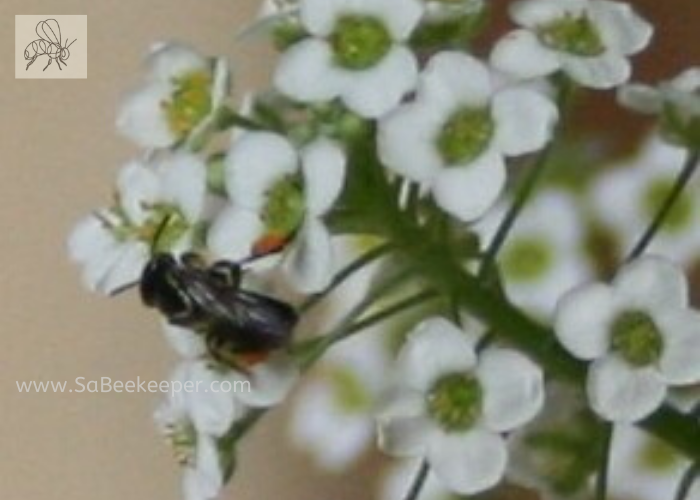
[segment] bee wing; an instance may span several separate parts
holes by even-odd
[[[60,48],[61,44],[61,32],[60,27],[58,23],[55,19],[47,19],[49,20],[42,21],[38,23],[35,30],[38,36],[42,39],[52,44],[57,44]]]
[[[292,331],[297,322],[298,318],[294,309],[285,303],[269,297],[251,292],[239,290],[235,295],[234,301],[235,321],[239,331],[237,339],[241,346],[250,350],[266,349],[279,347],[287,342]]]

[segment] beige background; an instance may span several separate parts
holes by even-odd
[[[73,380],[80,375],[92,380],[106,375],[115,380],[161,380],[174,361],[158,332],[153,314],[140,307],[134,295],[111,300],[91,296],[80,289],[77,271],[66,261],[64,238],[78,217],[109,199],[111,182],[119,166],[137,151],[114,133],[113,123],[119,96],[139,78],[139,58],[154,39],[187,39],[209,54],[222,53],[236,59],[236,69],[246,85],[263,76],[267,53],[259,48],[234,46],[233,36],[242,19],[252,16],[257,0],[1,0],[0,5],[0,265],[0,499],[35,500],[69,499],[73,500],[174,499],[179,497],[178,471],[152,425],[150,416],[157,399],[151,394],[18,394],[15,380]],[[240,500],[262,499],[347,500],[368,496],[351,489],[363,483],[354,472],[341,478],[323,478],[299,455],[290,456],[281,443],[285,415],[279,414],[265,422],[242,452],[239,474],[225,497]],[[14,23],[16,14],[45,14],[87,14],[89,22],[88,80],[14,80]],[[661,24],[654,49],[638,60],[644,76],[671,74],[686,64],[700,61],[698,30],[700,15],[698,0],[632,1]],[[608,97],[581,110],[628,138],[634,135],[612,113]]]
[[[86,15],[69,15],[44,14],[40,15],[15,15],[15,77],[33,79],[65,79],[88,78],[88,20]],[[37,40],[43,39],[51,42],[55,41],[60,36],[60,48],[67,48],[67,58],[63,61],[55,58],[48,67],[49,59],[48,55],[39,55],[28,69],[27,65],[36,52],[36,48],[27,46]],[[44,26],[39,28],[37,34],[37,24],[52,19],[58,23],[58,29],[53,21],[48,23],[49,27]],[[29,51],[29,60],[25,59],[25,50]]]

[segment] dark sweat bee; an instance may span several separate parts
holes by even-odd
[[[29,61],[26,67],[27,70],[40,56],[47,55],[49,59],[44,71],[53,63],[54,59],[60,70],[62,70],[61,63],[67,65],[66,61],[70,56],[69,48],[77,39],[69,44],[67,39],[65,47],[62,43],[62,37],[59,23],[54,19],[48,19],[38,23],[35,30],[39,38],[29,43],[25,49],[24,54],[25,60]]]

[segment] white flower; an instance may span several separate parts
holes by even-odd
[[[609,477],[610,495],[616,498],[632,498],[636,500],[656,500],[673,498],[682,477],[690,464],[688,460],[668,445],[634,426],[618,426],[615,432],[611,449]],[[700,479],[696,479],[687,497],[688,500],[700,499]]]
[[[420,0],[299,0],[301,25],[310,35],[287,50],[282,56],[274,76],[275,85],[283,94],[302,102],[321,102],[340,98],[349,109],[366,118],[377,118],[394,108],[406,94],[414,88],[418,71],[418,64],[415,56],[405,44],[423,14],[423,6]]]
[[[451,214],[464,221],[471,221],[481,216],[494,204],[504,188],[506,180],[505,156],[518,156],[540,149],[551,137],[553,126],[558,116],[557,109],[548,98],[532,90],[516,87],[496,89],[487,66],[472,56],[456,52],[442,52],[432,58],[421,76],[415,101],[402,106],[381,121],[378,137],[380,157],[388,168],[430,189],[438,205]]]
[[[288,241],[293,240],[285,251],[282,264],[286,275],[297,289],[307,293],[321,290],[330,282],[334,269],[332,238],[322,220],[339,196],[344,184],[346,159],[342,150],[334,142],[320,138],[299,151],[283,136],[265,132],[255,132],[242,135],[234,142],[227,158],[226,187],[232,203],[217,217],[208,234],[208,247],[219,257],[236,260],[284,246]]]
[[[229,81],[229,72],[225,59],[209,60],[188,46],[175,43],[167,44],[157,44],[147,58],[148,74],[143,85],[129,94],[123,102],[118,114],[117,127],[120,132],[140,146],[147,148],[166,148],[191,138],[195,138],[209,126],[220,107],[228,91]]]
[[[464,494],[476,493],[494,487],[504,475],[508,458],[506,444],[502,433],[511,431],[531,420],[542,407],[544,398],[543,375],[539,367],[518,352],[499,348],[488,349],[477,358],[472,338],[444,319],[432,318],[419,325],[409,337],[399,355],[395,389],[378,415],[380,446],[390,454],[409,457],[425,456],[437,478],[451,490]]]
[[[648,416],[660,406],[665,398],[668,386],[687,385],[700,382],[700,314],[688,307],[688,285],[682,272],[667,260],[653,256],[645,256],[623,267],[611,285],[596,283],[581,286],[571,291],[563,297],[557,307],[555,322],[556,335],[565,348],[578,358],[592,362],[588,371],[587,392],[590,403],[595,412],[605,419],[617,422],[635,422]]]
[[[374,420],[372,412],[383,389],[387,359],[384,339],[379,331],[367,331],[342,343],[329,352],[317,370],[318,375],[303,388],[298,397],[291,423],[291,435],[296,445],[310,451],[320,467],[333,471],[339,471],[345,469],[364,452],[366,452],[374,436]]]
[[[525,0],[511,4],[510,17],[523,28],[513,31],[498,42],[491,55],[491,61],[496,68],[512,76],[529,79],[548,75],[560,70],[567,74],[572,80],[584,86],[603,89],[617,86],[627,81],[631,72],[629,56],[641,51],[649,44],[653,31],[652,26],[643,19],[626,3],[603,0]]]
[[[192,232],[204,213],[206,193],[206,169],[201,159],[182,151],[150,162],[134,161],[123,167],[119,174],[116,189],[116,205],[110,209],[100,210],[80,221],[69,237],[68,246],[70,258],[83,267],[83,282],[88,289],[107,294],[139,278],[152,250],[159,251],[175,251],[191,244]]]
[[[165,337],[169,344],[183,359],[174,379],[183,381],[188,380],[202,381],[198,387],[204,391],[199,390],[184,396],[194,414],[203,407],[205,417],[213,412],[206,409],[210,406],[209,401],[219,402],[219,394],[206,391],[213,381],[230,382],[233,389],[242,389],[229,391],[223,388],[229,399],[222,413],[236,418],[247,408],[256,408],[273,406],[284,400],[299,377],[298,367],[286,353],[272,353],[265,359],[246,367],[246,371],[239,371],[213,361],[207,348],[204,336],[191,330],[164,322],[163,327]],[[217,417],[226,431],[231,421],[225,418]],[[209,426],[207,432],[216,434]]]
[[[566,291],[589,278],[592,272],[584,254],[584,227],[573,198],[570,194],[560,190],[548,190],[538,194],[528,206],[511,231],[499,255],[499,261],[504,278],[503,283],[508,297],[515,303],[544,318],[549,318],[560,296]],[[509,205],[504,203],[488,213],[475,229],[483,238],[484,246],[488,245],[502,221]]]
[[[672,80],[663,82],[656,87],[639,84],[633,84],[621,87],[618,93],[619,102],[630,108],[646,114],[657,114],[661,116],[661,127],[666,136],[673,142],[695,146],[700,142],[700,67],[694,67],[686,70]]]
[[[640,153],[633,158],[602,173],[591,186],[589,197],[592,211],[597,220],[617,238],[621,252],[625,253],[641,236],[669,194],[684,162],[685,154],[682,148],[675,147],[652,136],[647,142]],[[697,179],[693,179],[687,191],[682,194],[649,247],[651,253],[666,255],[681,262],[690,263],[700,255],[700,202],[692,194],[692,190],[698,187]]]

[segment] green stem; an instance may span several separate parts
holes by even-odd
[[[608,482],[611,450],[614,431],[614,424],[607,422],[603,422],[602,454],[600,466],[597,477],[596,484],[596,500],[607,500]]]
[[[561,111],[561,115],[553,136],[546,148],[540,153],[534,164],[528,170],[516,193],[513,201],[497,230],[486,251],[479,270],[479,279],[485,279],[494,267],[498,254],[502,248],[516,221],[535,192],[536,188],[546,171],[553,153],[559,140],[563,135],[565,119],[565,113],[572,94],[572,83],[567,81],[561,81],[557,101],[558,107]]]
[[[219,131],[227,130],[232,127],[237,127],[242,129],[255,131],[264,130],[269,130],[264,125],[240,114],[227,107],[223,107],[218,112],[216,119],[216,125]]]
[[[700,474],[700,463],[696,462],[689,467],[684,474],[680,482],[675,496],[675,500],[686,500],[690,491],[694,484],[696,479]]]
[[[392,246],[389,244],[383,244],[367,252],[363,255],[343,268],[333,279],[331,283],[321,292],[312,296],[299,306],[299,314],[303,314],[320,302],[329,294],[336,289],[357,272],[386,254],[391,250]]]
[[[700,150],[688,152],[685,163],[674,185],[653,219],[643,234],[625,259],[625,262],[629,262],[637,258],[642,255],[661,228],[664,222],[679,199],[700,164]]]
[[[429,464],[427,460],[423,460],[420,465],[412,482],[410,488],[405,497],[405,500],[417,500],[425,484],[430,468]]]

